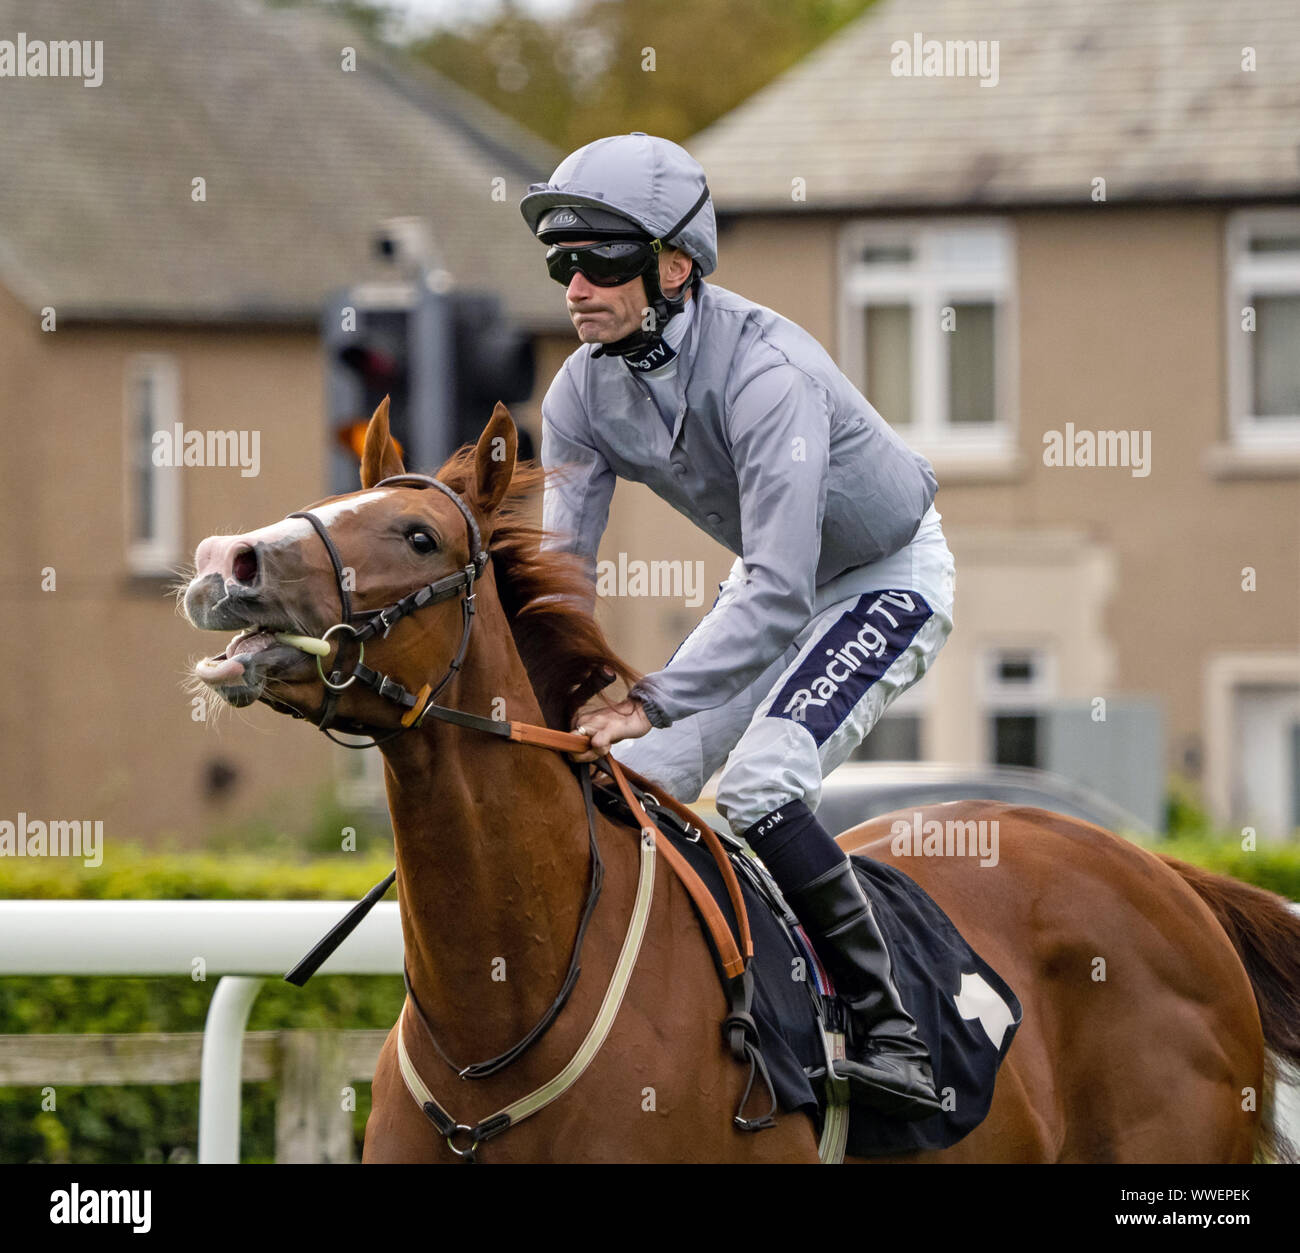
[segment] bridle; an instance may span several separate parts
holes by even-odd
[[[340,639],[331,672],[327,677],[321,656],[315,657],[318,671],[326,690],[322,708],[311,719],[332,741],[350,749],[366,749],[388,741],[404,731],[421,724],[437,696],[460,669],[467,651],[475,613],[474,583],[482,574],[490,555],[482,543],[480,528],[471,510],[458,493],[439,480],[427,475],[407,473],[380,480],[373,488],[402,486],[431,487],[440,491],[457,506],[466,523],[472,560],[464,568],[419,588],[381,610],[354,611],[340,556],[325,524],[311,511],[297,511],[287,517],[305,519],[319,536],[331,561],[341,606],[341,620],[323,633],[321,640],[328,642],[335,633],[348,632],[347,639]],[[385,637],[399,620],[422,609],[461,594],[462,634],[455,654],[445,674],[436,685],[425,684],[416,694],[384,673],[364,665],[364,642]],[[349,718],[351,733],[372,735],[369,743],[350,744],[332,733],[340,693],[357,682],[406,709],[398,728],[381,737],[374,734],[374,729]],[[346,676],[340,665],[344,648],[348,642],[357,644],[358,656]],[[269,701],[299,718],[308,717],[283,702]]]
[[[340,600],[341,620],[322,634],[321,642],[344,631],[328,677],[319,652],[315,661],[326,691],[322,707],[312,720],[333,741],[353,750],[374,747],[422,723],[427,716],[555,751],[581,751],[589,746],[588,736],[472,714],[436,704],[435,699],[462,667],[476,614],[474,585],[490,559],[471,509],[457,492],[432,476],[406,473],[381,480],[374,487],[413,486],[434,488],[450,498],[466,521],[471,559],[462,569],[425,585],[380,610],[353,611],[342,560],[325,524],[309,510],[287,515],[309,521],[329,555]],[[748,966],[754,948],[736,874],[714,832],[700,830],[723,876],[737,921],[738,940],[704,884],[668,840],[660,842],[658,828],[615,760],[607,755],[600,762],[615,781],[640,831],[640,870],[630,926],[595,1022],[565,1069],[541,1087],[473,1125],[461,1123],[440,1104],[416,1071],[403,1037],[404,1008],[398,1022],[398,1061],[406,1088],[458,1158],[472,1163],[477,1146],[554,1101],[575,1082],[601,1048],[622,1002],[648,923],[653,893],[656,851],[661,850],[689,892],[705,926],[730,1006],[722,1032],[737,1060],[750,1062],[750,1076],[733,1123],[741,1129],[754,1132],[772,1125],[777,1099],[759,1049],[757,1028],[750,1012],[754,984]],[[401,618],[460,594],[463,630],[454,657],[437,685],[424,684],[417,693],[364,663],[364,642],[387,634]],[[591,856],[588,892],[566,974],[554,1001],[528,1033],[496,1057],[461,1067],[443,1051],[403,969],[407,1000],[424,1035],[441,1059],[463,1079],[483,1079],[505,1068],[545,1034],[561,1012],[579,978],[582,944],[601,892],[604,868],[597,841],[591,772],[575,765],[583,793]],[[348,718],[353,733],[373,736],[367,744],[350,744],[333,736],[339,694],[357,681],[405,709],[400,726],[381,737],[373,734],[377,729]],[[395,870],[334,927],[285,978],[301,987],[395,881]],[[761,1118],[747,1119],[742,1116],[757,1074],[766,1082],[772,1108]],[[357,644],[358,656],[345,676],[339,659],[348,640]],[[301,719],[309,716],[264,694],[263,699]]]

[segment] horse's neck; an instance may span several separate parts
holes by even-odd
[[[394,827],[407,969],[416,995],[450,1057],[462,1065],[487,1059],[517,1041],[545,1011],[562,984],[588,887],[589,860],[586,811],[573,770],[563,755],[427,718],[423,729],[399,736],[384,747],[386,788]],[[494,717],[493,700],[504,697],[506,718],[540,724],[541,712],[499,605],[481,596],[474,637],[460,675],[438,698],[449,707]]]

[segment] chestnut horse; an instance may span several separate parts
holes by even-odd
[[[229,704],[262,700],[278,710],[381,737],[409,985],[432,1031],[420,1027],[409,997],[399,1019],[413,1072],[454,1121],[471,1126],[559,1076],[586,1039],[614,979],[641,883],[639,833],[598,815],[594,829],[605,877],[581,947],[582,974],[551,1025],[510,1063],[468,1083],[456,1071],[520,1042],[557,1000],[583,920],[593,866],[583,788],[567,755],[434,718],[402,730],[410,711],[359,682],[326,698],[319,640],[339,619],[345,575],[359,616],[433,583],[439,595],[366,640],[365,664],[424,701],[440,676],[443,708],[569,730],[578,710],[613,679],[636,679],[583,610],[584,577],[574,557],[540,550],[540,532],[519,512],[543,480],[536,466],[515,466],[516,427],[500,404],[476,447],[456,454],[438,474],[450,493],[414,479],[375,486],[405,471],[389,432],[386,401],[367,429],[359,493],[327,499],[302,515],[238,536],[211,537],[200,544],[184,610],[198,629],[244,631],[221,656],[197,663],[196,675]],[[975,801],[923,809],[923,818],[997,820],[1001,854],[995,867],[961,856],[897,859],[1019,995],[1024,1019],[1003,1063],[986,1120],[953,1148],[907,1159],[964,1162],[1248,1162],[1259,1152],[1271,1153],[1265,1049],[1300,1062],[1300,922],[1277,896],[1151,853],[1089,824],[1035,809]],[[814,1124],[804,1114],[780,1116],[774,1128],[745,1134],[731,1122],[748,1074],[722,1044],[724,1003],[711,955],[683,885],[661,861],[654,867],[647,927],[612,1027],[576,1082],[548,1105],[477,1147],[480,1160],[510,1162],[816,1162]],[[452,1162],[467,1142],[439,1132],[403,1082],[396,1024],[378,1060],[364,1150],[365,1162]],[[891,862],[889,815],[840,836],[844,848]],[[478,534],[488,558],[470,579]],[[331,631],[335,666],[348,639]]]

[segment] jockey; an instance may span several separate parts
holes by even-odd
[[[808,332],[767,308],[704,281],[717,262],[716,224],[703,169],[682,147],[636,131],[594,141],[565,158],[546,184],[533,184],[519,206],[530,229],[546,245],[549,275],[566,287],[568,312],[584,345],[564,362],[543,400],[542,463],[569,468],[546,487],[543,511],[548,546],[580,554],[592,578],[617,476],[643,483],[738,557],[713,606],[664,667],[641,680],[622,703],[584,708],[577,729],[591,737],[590,761],[619,742],[618,759],[690,803],[723,761],[716,806],[735,832],[743,835],[776,879],[848,1005],[849,1038],[864,1060],[835,1063],[857,1103],[906,1119],[938,1113],[929,1053],[899,997],[881,931],[847,857],[814,815],[825,775],[852,753],[894,698],[922,677],[951,631],[955,570],[932,502],[938,485],[929,463],[906,446]]]

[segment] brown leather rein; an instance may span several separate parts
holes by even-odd
[[[374,486],[430,486],[446,494],[464,515],[470,540],[471,562],[464,569],[420,588],[382,610],[354,614],[344,579],[343,564],[325,525],[307,510],[289,515],[307,520],[322,540],[334,569],[343,617],[320,638],[346,631],[360,652],[346,677],[338,665],[346,641],[340,641],[329,678],[317,658],[327,697],[313,720],[328,737],[349,748],[370,748],[422,724],[427,716],[555,752],[572,753],[589,750],[589,736],[516,721],[493,719],[436,704],[434,699],[460,668],[467,651],[474,618],[474,584],[490,558],[471,510],[454,490],[433,477],[405,473],[381,481]],[[736,872],[716,833],[681,802],[668,795],[654,795],[654,802],[689,830],[699,832],[724,881],[739,933],[735,936],[715,898],[672,840],[664,837],[637,794],[636,787],[648,795],[655,786],[608,755],[598,763],[614,781],[642,836],[667,860],[693,901],[718,961],[730,1010],[723,1023],[724,1036],[737,1060],[750,1060],[750,1081],[734,1121],[745,1131],[771,1126],[776,1101],[758,1046],[757,1029],[751,1015],[753,946],[747,910]],[[363,664],[365,640],[386,635],[401,617],[460,594],[464,627],[457,651],[441,681],[412,693],[399,683]],[[550,1009],[526,1036],[498,1057],[462,1068],[454,1065],[441,1049],[407,979],[408,998],[435,1051],[463,1078],[481,1078],[498,1071],[522,1054],[554,1021],[577,980],[580,947],[598,895],[603,872],[596,843],[590,772],[580,776],[587,808],[592,854],[591,887],[566,980]],[[372,735],[369,744],[348,744],[329,733],[339,693],[357,681],[405,709],[400,726],[381,738],[368,726],[353,722],[356,733]],[[284,979],[301,987],[382,897],[397,877],[395,870],[326,935]],[[757,1072],[763,1075],[773,1102],[769,1114],[753,1120],[741,1117]],[[464,1153],[447,1137],[456,1153],[470,1161],[476,1144],[506,1127],[482,1127]],[[424,1112],[446,1133],[435,1102],[428,1102]],[[299,718],[307,716],[287,705],[280,706]]]

